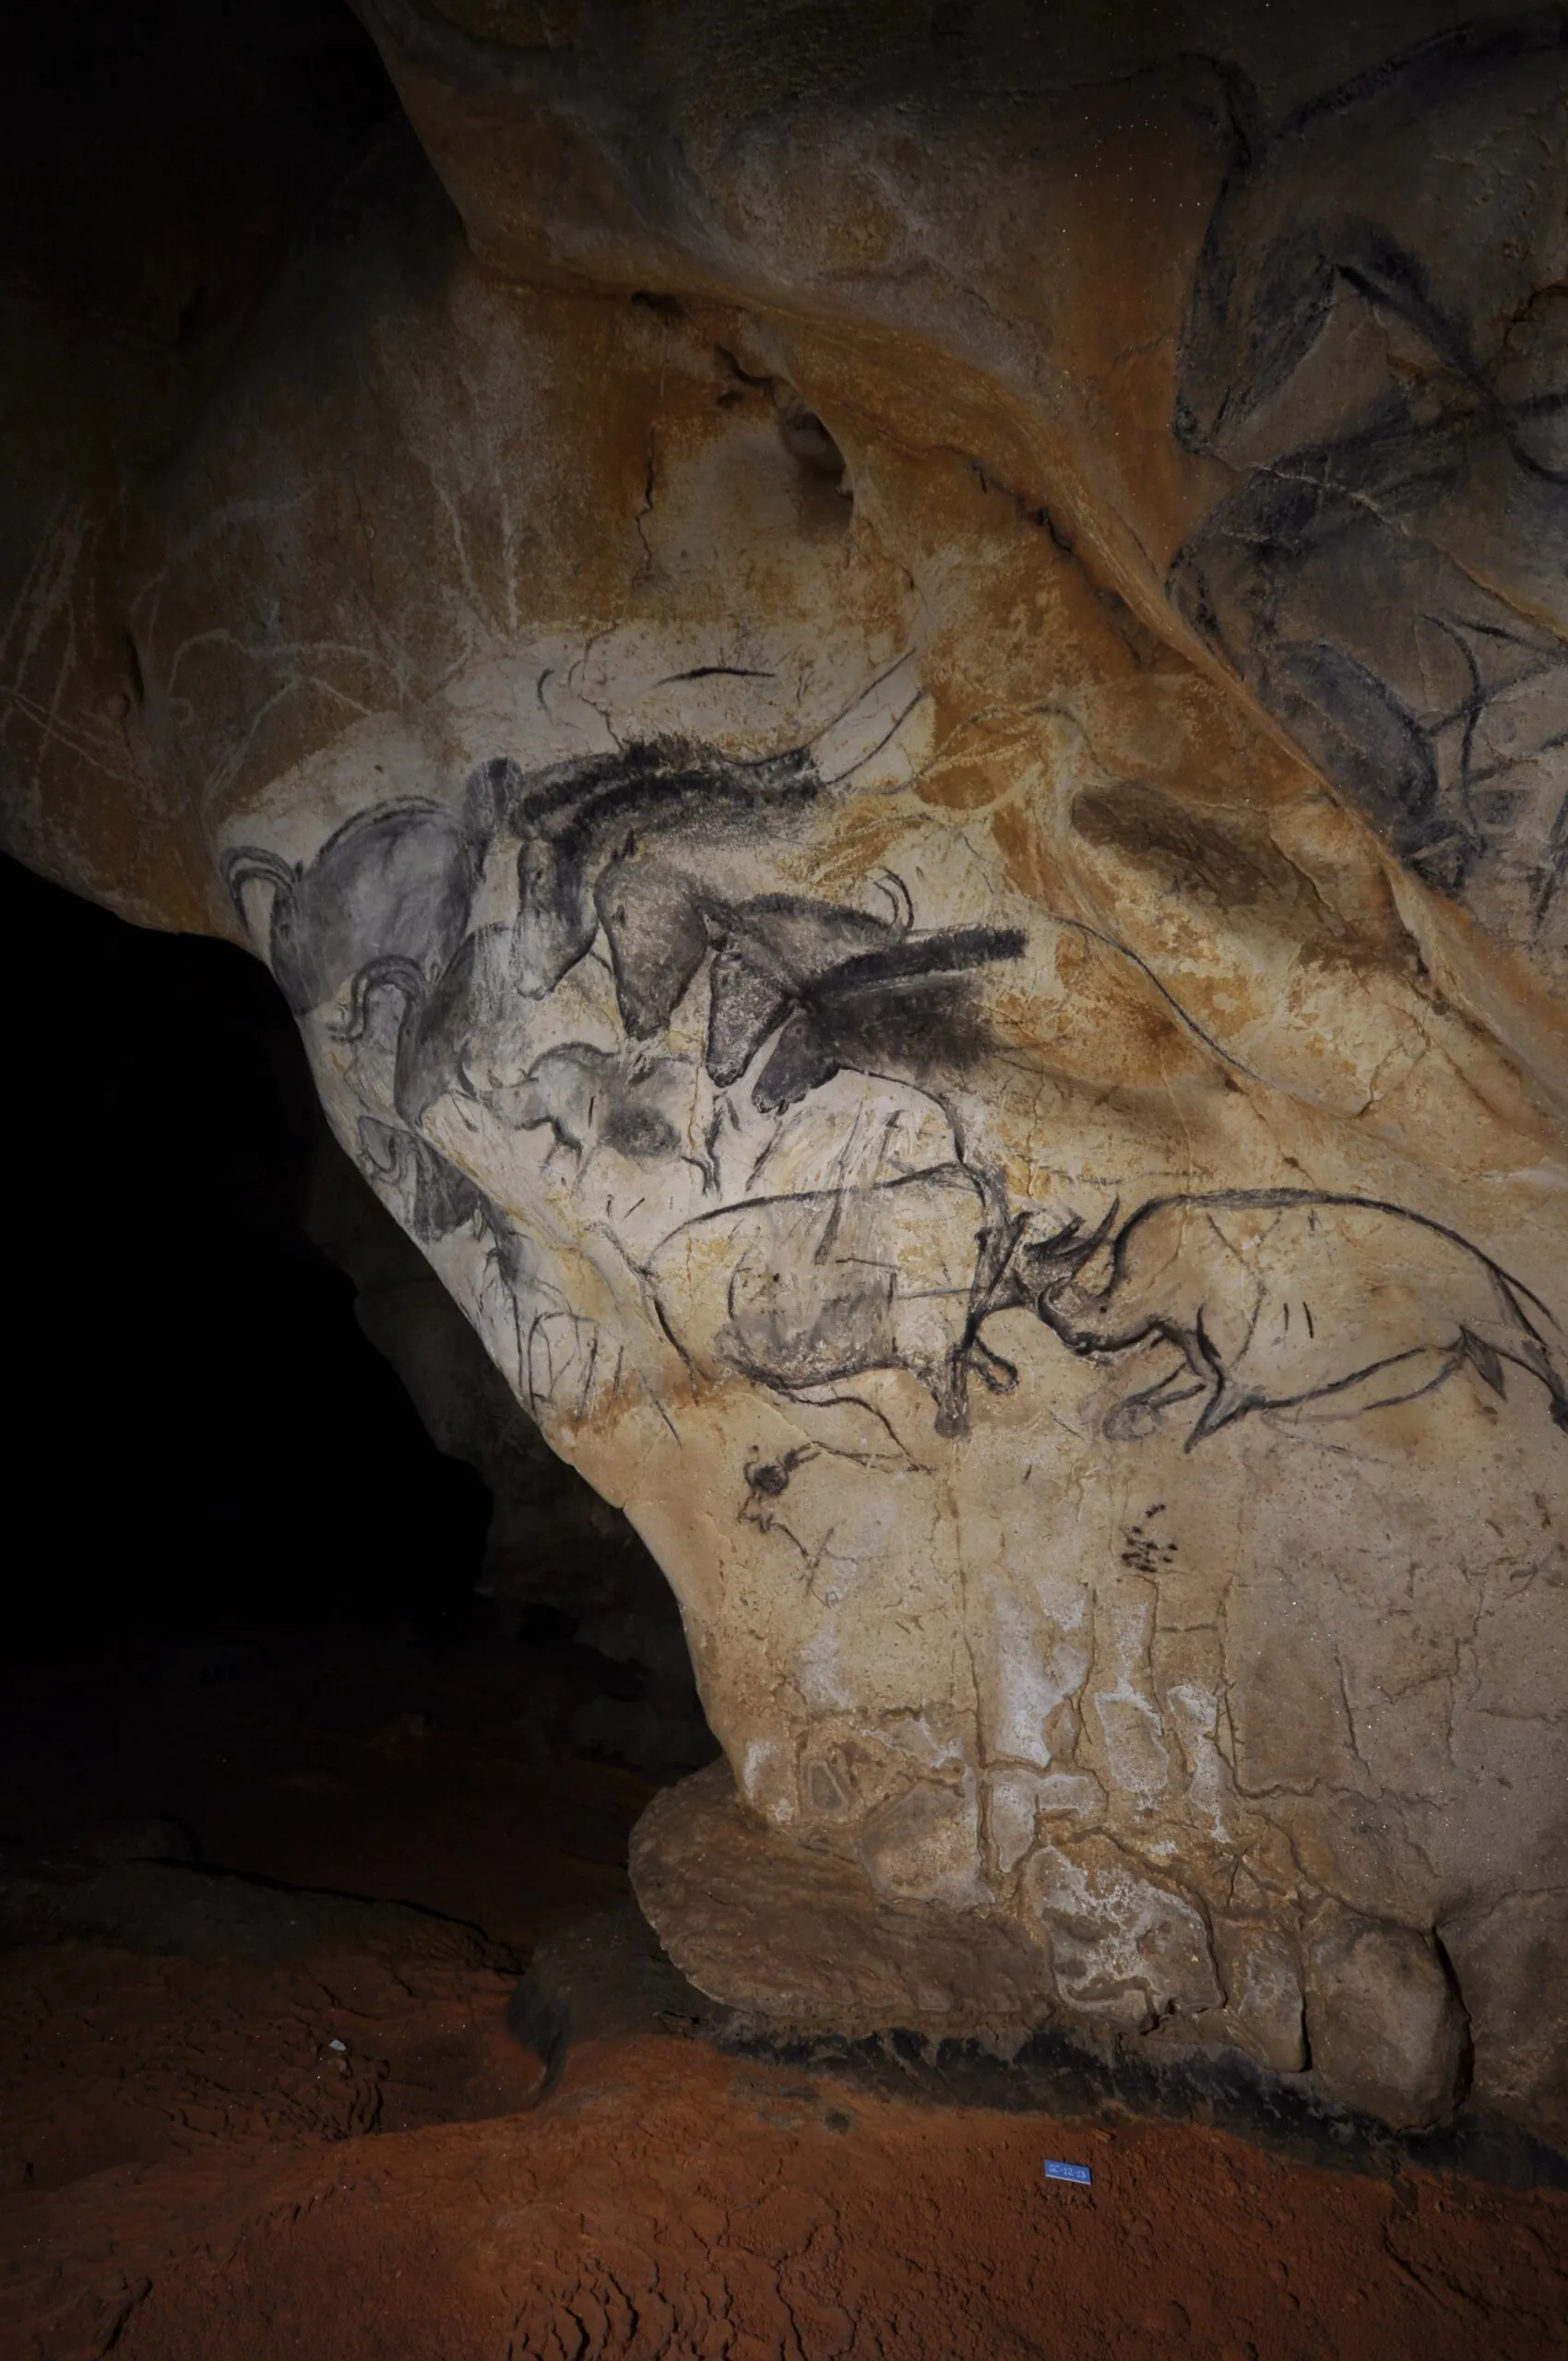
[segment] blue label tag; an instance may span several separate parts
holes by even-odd
[[[1092,2185],[1092,2169],[1082,2165],[1047,2158],[1044,2162],[1044,2175],[1049,2179],[1087,2187]]]

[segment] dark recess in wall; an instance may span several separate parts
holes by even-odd
[[[0,275],[10,334],[26,336],[31,348],[27,383],[58,412],[82,409],[121,463],[151,463],[180,439],[320,205],[400,110],[374,47],[343,0],[266,0],[262,6],[216,7],[208,0],[61,0],[7,23],[6,73],[0,80]]]
[[[229,944],[139,930],[5,861],[0,863],[0,958],[10,1020],[11,1124],[6,1161],[8,1561],[0,1641],[8,1651],[112,1651],[136,1637],[346,1623],[454,1638],[481,1608],[472,1601],[490,1506],[473,1471],[434,1450],[400,1384],[355,1324],[350,1284],[303,1236],[294,1209],[317,1118],[302,1045],[274,985],[260,964]]]

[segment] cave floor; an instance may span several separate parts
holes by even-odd
[[[207,1862],[248,1873],[281,1927],[299,1927],[291,1890],[325,1888],[420,1905],[441,1919],[386,1913],[220,1956],[77,1933],[0,1955],[0,2354],[49,2361],[510,2361],[608,2356],[1002,2361],[1186,2354],[1270,2361],[1560,2354],[1568,2344],[1568,2198],[1403,2170],[1383,2178],[1313,2166],[1206,2128],[1121,2117],[1073,2122],[903,2097],[650,2030],[576,2042],[552,2084],[504,2023],[517,1962],[541,1933],[624,1897],[624,1836],[653,1782],[564,1750],[577,1674],[568,1663],[502,1679],[481,1660],[419,1669],[366,1661],[327,1643],[197,1678],[162,1665],[33,1669],[0,1690],[1,1839],[38,1853],[94,1821],[153,1812],[185,1822]],[[1044,2181],[1045,2155],[1089,2165],[1091,2190]]]

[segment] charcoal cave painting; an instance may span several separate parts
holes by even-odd
[[[1197,2057],[1422,2132],[1461,2104],[1568,2133],[1568,1279],[1562,1250],[1568,955],[1568,0],[1384,0],[1316,23],[1286,7],[868,9],[802,74],[797,10],[574,7],[546,50],[518,10],[353,0],[394,109],[339,189],[233,264],[246,333],[201,351],[151,349],[61,409],[49,356],[83,341],[66,286],[29,278],[0,677],[0,835],[27,865],[140,921],[248,941],[293,1012],[325,1124],[430,1281],[349,1193],[319,1216],[439,1440],[470,1419],[458,1319],[546,1445],[625,1517],[670,1583],[722,1765],[657,1799],[628,1849],[638,1901],[671,1959],[725,2008],[840,2039],[1105,2036],[1137,2077]],[[568,1578],[546,1522],[517,1513],[492,1536],[498,1602]],[[846,1936],[826,1964],[808,1930],[828,1904]]]
[[[1182,1195],[1148,1201],[1115,1229],[1116,1206],[1087,1239],[1072,1222],[1053,1237],[1032,1239],[1023,1226],[1007,1277],[1072,1352],[1084,1356],[1117,1355],[1147,1344],[1172,1346],[1179,1358],[1158,1381],[1123,1398],[1104,1422],[1111,1438],[1134,1439],[1155,1430],[1168,1408],[1199,1402],[1187,1448],[1253,1411],[1317,1409],[1317,1416],[1348,1417],[1429,1394],[1467,1364],[1494,1394],[1505,1394],[1504,1362],[1528,1372],[1546,1388],[1552,1422],[1568,1430],[1568,1339],[1543,1301],[1455,1231],[1399,1206],[1351,1195],[1280,1189]]]
[[[675,1231],[656,1254],[648,1273],[664,1329],[694,1370],[717,1361],[765,1386],[801,1399],[874,1370],[902,1368],[919,1377],[935,1400],[937,1432],[953,1437],[968,1430],[970,1374],[995,1393],[1014,1390],[1017,1370],[981,1341],[980,1324],[1001,1302],[998,1288],[1014,1232],[996,1189],[959,1164],[864,1188],[816,1191],[748,1202],[708,1214]]]
[[[1242,124],[1198,267],[1183,344],[1174,432],[1187,449],[1225,464],[1237,481],[1179,552],[1168,585],[1175,606],[1418,875],[1513,939],[1562,948],[1568,936],[1568,20],[1553,8],[1443,36],[1267,125]]]
[[[701,1216],[669,1238],[650,1271],[668,1333],[699,1368],[696,1336],[711,1338],[707,1358],[797,1399],[880,1368],[910,1370],[932,1394],[938,1433],[966,1432],[971,1375],[994,1394],[1013,1391],[1018,1373],[980,1334],[991,1314],[1029,1309],[1077,1356],[1111,1361],[1146,1346],[1175,1347],[1175,1364],[1111,1409],[1101,1429],[1110,1441],[1136,1441],[1158,1430],[1168,1409],[1198,1402],[1186,1448],[1254,1411],[1295,1411],[1338,1418],[1420,1398],[1468,1366],[1495,1394],[1506,1394],[1505,1362],[1544,1385],[1553,1423],[1568,1430],[1568,1338],[1540,1299],[1454,1231],[1392,1204],[1303,1190],[1233,1191],[1148,1200],[1116,1228],[1117,1204],[1092,1231],[1075,1218],[1051,1230],[1037,1214],[1009,1215],[999,1188],[958,1166],[874,1187],[754,1202]]]
[[[483,763],[469,776],[456,813],[431,800],[390,801],[351,818],[305,862],[247,843],[228,853],[223,872],[237,910],[256,934],[296,1018],[317,1018],[350,1049],[378,1038],[390,1047],[389,1103],[358,1116],[357,1160],[426,1247],[464,1231],[488,1238],[491,1266],[512,1290],[528,1272],[527,1244],[480,1183],[442,1153],[426,1127],[432,1108],[447,1094],[482,1107],[506,1130],[548,1130],[555,1146],[579,1160],[601,1149],[648,1168],[677,1161],[695,1169],[707,1194],[719,1186],[711,1139],[693,1131],[693,1062],[655,1047],[707,964],[703,1074],[714,1093],[731,1093],[750,1074],[750,1105],[778,1117],[846,1067],[913,1078],[926,1088],[983,1054],[986,1030],[970,988],[979,971],[1021,955],[1022,931],[978,926],[920,930],[904,884],[890,873],[875,882],[873,912],[785,892],[721,894],[709,880],[716,848],[746,850],[807,812],[826,785],[807,750],[747,763],[669,740],[526,772],[507,757]],[[517,1076],[499,1082],[474,1073],[474,1053],[506,1014],[546,1003],[565,977],[591,955],[608,961],[621,1041],[550,1040]],[[498,858],[511,869],[515,914],[504,924],[475,922],[481,884]],[[573,1317],[558,1299],[549,1317]]]
[[[509,758],[484,765],[469,781],[459,819],[426,801],[386,805],[350,820],[304,865],[245,846],[227,857],[225,879],[243,919],[253,884],[272,888],[265,937],[269,964],[297,1017],[323,1008],[350,988],[346,1035],[362,1034],[374,993],[398,996],[396,1106],[410,1132],[463,1071],[463,1043],[485,1018],[487,988],[541,1001],[604,935],[627,1042],[645,1043],[662,1031],[711,955],[706,1069],[719,1088],[738,1083],[768,1037],[778,1037],[752,1093],[758,1109],[778,1112],[847,1064],[872,1071],[878,1057],[927,1073],[942,1058],[968,1059],[983,1046],[964,988],[972,970],[1022,955],[1021,931],[980,927],[918,931],[907,890],[891,875],[882,884],[885,916],[779,893],[725,901],[663,848],[663,839],[697,823],[705,853],[726,829],[744,836],[769,815],[808,803],[822,786],[804,753],[744,765],[676,746],[635,745],[623,753],[525,776]],[[557,1053],[556,1092],[536,1072],[516,1097],[517,1122],[560,1119],[523,1109],[598,1105],[631,1151],[672,1152],[673,1138],[649,1102],[646,1064],[621,1067],[588,1050]],[[497,837],[517,838],[517,913],[510,927],[469,931],[474,892]]]
[[[593,1324],[537,1273],[527,1240],[482,1185],[435,1145],[425,1120],[445,1096],[483,1107],[506,1132],[538,1132],[576,1166],[603,1150],[648,1172],[687,1167],[707,1204],[664,1231],[636,1270],[658,1325],[696,1383],[735,1374],[792,1401],[827,1403],[844,1383],[879,1370],[909,1371],[932,1397],[938,1434],[968,1431],[974,1382],[993,1395],[1014,1391],[1019,1371],[981,1332],[997,1314],[1032,1312],[1072,1355],[1116,1368],[1146,1348],[1175,1354],[1158,1376],[1126,1394],[1100,1420],[1107,1440],[1138,1441],[1192,1405],[1187,1449],[1255,1411],[1340,1419],[1421,1397],[1466,1369],[1500,1396],[1511,1365],[1545,1387],[1553,1421],[1568,1429],[1568,1347],[1551,1311],[1531,1290],[1457,1233],[1396,1204],[1296,1188],[1167,1195],[1091,1219],[1013,1207],[1002,1177],[967,1155],[950,1083],[990,1048],[976,979],[1023,956],[1024,932],[997,927],[919,928],[909,889],[891,871],[873,880],[874,911],[778,891],[725,896],[697,864],[728,834],[743,848],[788,827],[821,788],[808,754],[746,763],[667,742],[529,772],[501,757],[471,774],[456,814],[432,801],[390,802],[350,820],[303,864],[246,845],[225,864],[236,907],[259,928],[290,1006],[350,1050],[381,1028],[390,1104],[358,1115],[359,1163],[426,1246],[467,1233],[511,1306],[520,1378],[537,1409],[570,1370],[588,1388],[599,1351]],[[915,1086],[943,1111],[955,1154],[888,1179],[776,1191],[722,1186],[715,1142],[738,1094],[759,1117],[777,1119],[844,1071]],[[543,1006],[579,963],[597,958],[610,978],[621,1040],[554,1039],[505,1081],[479,1072],[484,1044],[509,1013]],[[700,994],[707,1128],[694,1123],[697,1061],[661,1043],[695,986]],[[498,854],[514,883],[515,916],[481,925],[473,915]]]

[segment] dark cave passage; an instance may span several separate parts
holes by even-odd
[[[18,1384],[11,1411],[11,1509],[24,1542],[7,1613],[9,1646],[120,1651],[139,1635],[213,1635],[339,1621],[374,1630],[406,1623],[432,1638],[469,1623],[491,1503],[477,1475],[431,1444],[404,1390],[354,1323],[352,1285],[307,1238],[300,1222],[301,1192],[322,1131],[294,1029],[265,969],[232,945],[136,929],[6,862],[0,878],[7,1003],[20,1012],[46,1001],[52,1021],[16,1026],[9,1044],[18,1108],[28,1111],[8,1162],[13,1234],[31,1245],[14,1259],[7,1294]]]
[[[16,1254],[7,1293],[14,1374],[8,1458],[13,1549],[3,1633],[9,1705],[0,1735],[0,1842],[53,1841],[90,1823],[150,1815],[180,1824],[205,1859],[226,1868],[480,1916],[463,1880],[430,1874],[453,1801],[484,1892],[505,1880],[509,1821],[519,1814],[548,1849],[550,1832],[521,1796],[555,1762],[561,1813],[604,1820],[589,1853],[619,1893],[625,1829],[650,1786],[710,1753],[666,1585],[630,1529],[549,1454],[469,1342],[428,1274],[333,1145],[319,1114],[294,1026],[265,969],[229,944],[138,930],[6,862],[0,869],[0,942],[12,1008],[49,1004],[52,1023],[18,1025],[11,1049],[18,1103],[28,1114],[7,1166]],[[498,1504],[475,1467],[435,1445],[389,1361],[370,1341],[410,1298],[421,1318],[393,1347],[416,1355],[427,1336],[461,1368],[440,1405],[448,1440],[471,1446],[476,1388],[507,1500]],[[339,1800],[329,1842],[303,1836],[313,1785]],[[316,1240],[358,1255],[359,1286]]]

